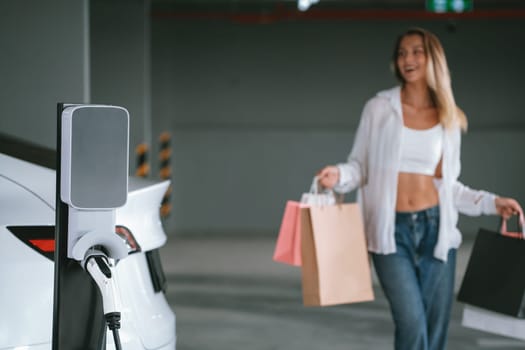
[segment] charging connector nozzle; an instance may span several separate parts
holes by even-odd
[[[118,331],[120,327],[120,319],[121,315],[118,309],[118,301],[116,287],[113,280],[114,274],[108,258],[105,253],[97,249],[90,249],[86,254],[86,256],[82,262],[82,266],[91,276],[98,286],[102,296],[103,304],[103,310],[108,328],[112,331],[115,343],[115,346],[117,350],[121,349],[120,341]]]

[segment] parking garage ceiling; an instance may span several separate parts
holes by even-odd
[[[288,6],[295,7],[298,0],[152,0],[152,5],[154,8],[179,7],[199,7],[203,8],[208,7],[221,7],[240,8],[245,7]],[[409,9],[418,10],[425,9],[427,0],[320,0],[316,7],[328,8],[365,9],[373,10],[396,9]],[[525,1],[521,0],[472,0],[475,9],[508,9],[525,8]]]
[[[426,10],[427,1],[439,1],[437,0],[320,0],[305,12],[297,11],[297,0],[151,0],[152,18],[192,20],[198,19],[205,20],[214,20],[218,19],[249,23],[268,23],[285,20],[329,20],[376,19],[404,19],[433,18],[443,16],[452,18],[456,17],[483,18],[525,18],[525,0],[472,0],[473,10],[463,13],[436,14]]]

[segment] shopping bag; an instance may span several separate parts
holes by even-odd
[[[301,266],[301,242],[300,219],[300,203],[295,201],[288,201],[286,205],[274,251],[273,258],[274,261],[295,266]]]
[[[300,209],[301,216],[302,262],[302,281],[303,303],[307,306],[323,306],[370,301],[374,299],[370,266],[361,216],[359,206],[354,203],[319,206],[311,206]]]
[[[494,334],[511,337],[518,339],[525,340],[525,320],[483,309],[468,305],[464,306],[461,324],[466,327]]]
[[[525,265],[525,240],[511,237],[507,234],[480,229],[474,243],[462,283],[459,290],[457,300],[467,304],[503,314],[525,319],[525,277],[522,270]],[[521,227],[518,232],[524,232]]]
[[[295,266],[301,266],[301,242],[300,219],[300,206],[317,205],[328,205],[335,204],[335,197],[333,191],[319,191],[318,177],[314,177],[311,187],[309,192],[301,194],[301,202],[291,201],[287,201],[275,247],[273,257],[274,261]]]

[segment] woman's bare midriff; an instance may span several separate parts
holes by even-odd
[[[400,172],[398,175],[396,210],[398,212],[412,212],[427,209],[436,206],[439,202],[439,198],[437,190],[434,184],[434,176],[410,173],[406,173]]]

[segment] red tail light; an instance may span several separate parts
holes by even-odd
[[[43,251],[44,252],[49,252],[53,253],[55,250],[55,240],[53,239],[29,239],[29,242],[39,250]]]
[[[54,259],[55,245],[55,226],[10,226],[6,228],[15,235],[19,239],[27,245],[39,253],[52,260]],[[119,225],[115,228],[116,234],[124,240],[129,250],[129,254],[141,251],[141,248],[130,231],[130,230],[123,226]]]
[[[55,242],[55,226],[10,226],[6,228],[15,235],[19,239],[27,245],[50,260],[54,260]]]
[[[142,251],[140,246],[136,241],[133,235],[129,229],[124,226],[120,225],[117,225],[115,230],[116,234],[120,236],[126,243],[128,247],[129,251],[129,255],[130,254]]]

